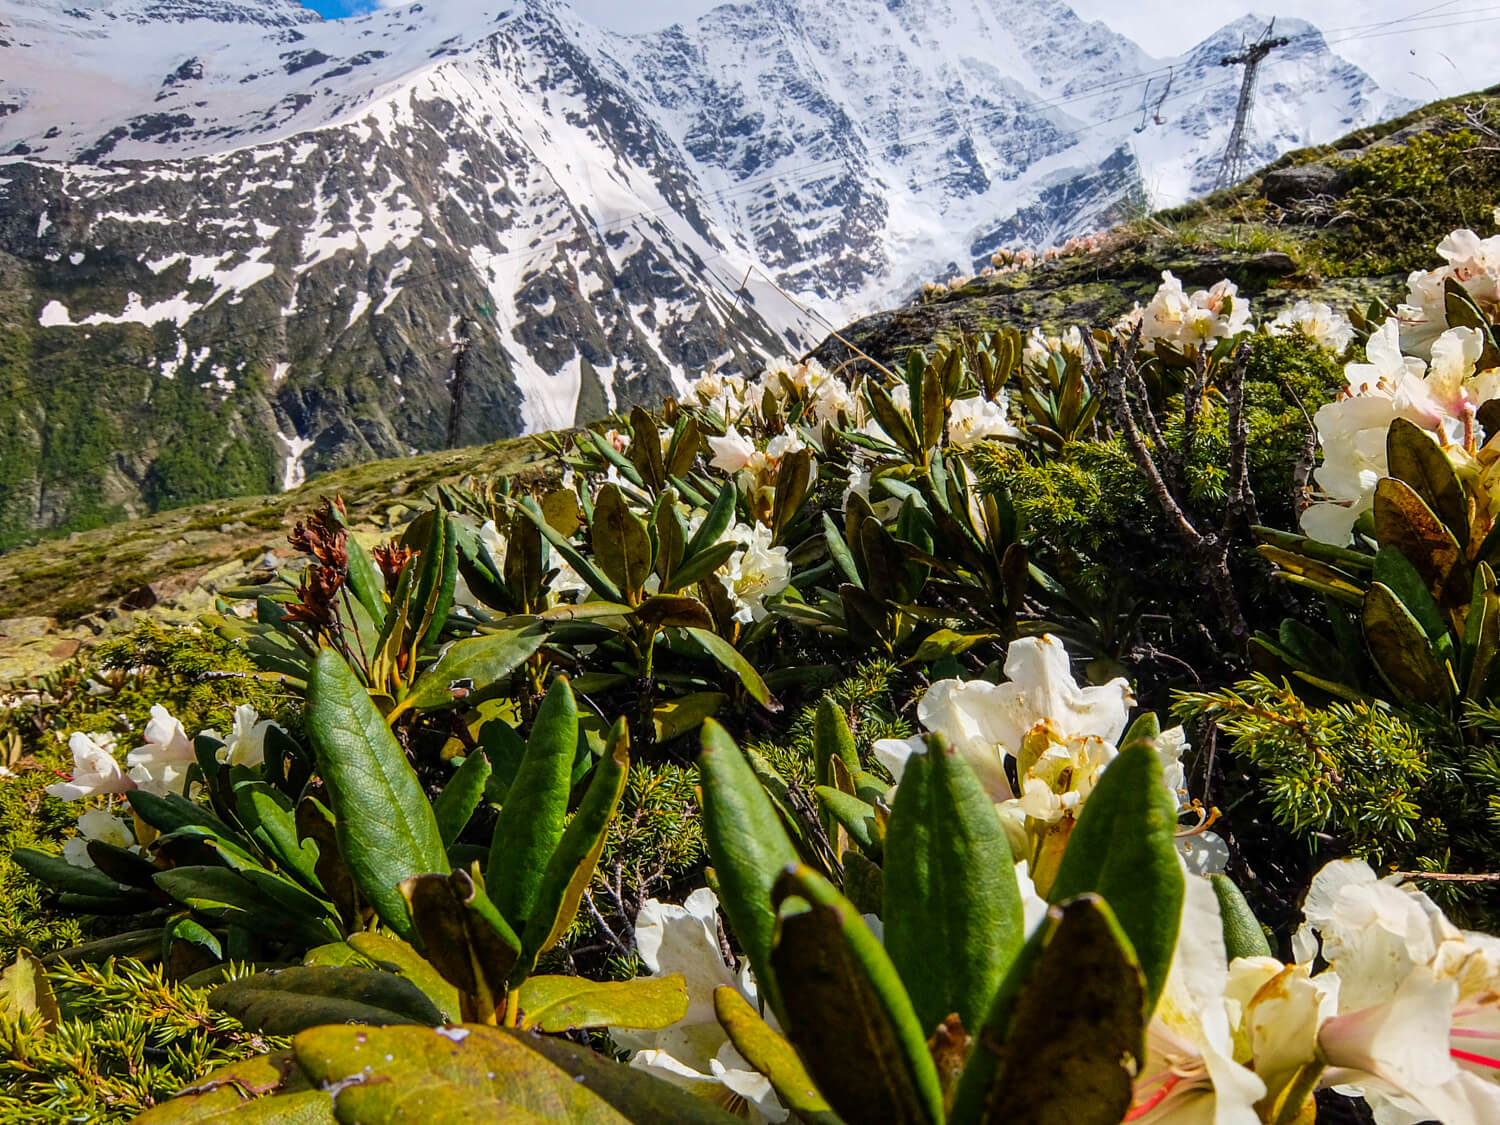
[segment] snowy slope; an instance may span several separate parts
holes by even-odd
[[[720,7],[690,26],[629,38],[588,25],[559,0],[435,0],[330,23],[290,0],[0,0],[0,298],[0,315],[47,344],[30,352],[0,434],[24,454],[18,494],[0,495],[0,524],[56,525],[83,519],[66,476],[50,479],[44,435],[78,405],[56,389],[74,372],[108,361],[113,410],[137,447],[99,466],[102,492],[130,509],[171,499],[161,464],[228,465],[229,450],[271,487],[344,462],[440,445],[446,436],[452,333],[462,317],[473,325],[475,363],[461,421],[465,441],[555,426],[672,392],[709,363],[752,364],[756,353],[808,344],[831,322],[898,299],[920,280],[985,260],[1000,244],[1044,245],[1118,219],[1149,190],[1155,203],[1173,203],[1210,185],[1239,80],[1217,60],[1260,25],[1234,23],[1179,60],[1160,60],[1056,0],[768,0]],[[1405,107],[1327,49],[1310,25],[1283,25],[1295,42],[1266,65],[1254,134],[1257,158],[1336,135]],[[187,402],[224,421],[186,450],[159,417]],[[1172,72],[1163,125],[1136,132],[1143,98],[1161,91]]]

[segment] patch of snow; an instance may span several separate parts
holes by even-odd
[[[282,487],[283,491],[291,491],[306,482],[306,469],[301,460],[305,453],[313,447],[314,442],[294,433],[290,437],[279,430],[275,434],[286,447],[288,451],[283,474]]]

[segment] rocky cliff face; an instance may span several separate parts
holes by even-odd
[[[1131,42],[1049,0],[775,0],[720,8],[693,26],[636,38],[602,33],[553,0],[444,0],[327,24],[293,0],[111,0],[80,9],[63,0],[0,0],[0,548],[32,529],[74,527],[214,496],[269,491],[338,465],[442,447],[450,431],[455,342],[469,339],[457,436],[465,442],[566,425],[636,401],[655,401],[708,364],[740,365],[811,340],[814,324],[773,282],[832,320],[887,303],[925,277],[984,260],[999,244],[1043,244],[1115,220],[1156,185],[1169,201],[1202,190],[1227,127],[1236,76],[1215,69],[1234,25],[1183,60],[1151,60]],[[1302,24],[1282,78],[1267,69],[1256,143],[1273,152],[1385,116],[1393,103]],[[1172,70],[1167,125],[1133,133],[1148,84]]]

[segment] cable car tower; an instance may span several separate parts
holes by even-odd
[[[1272,37],[1274,17],[1259,39],[1236,55],[1226,55],[1221,60],[1221,66],[1243,65],[1245,69],[1238,100],[1235,118],[1221,166],[1215,182],[1215,190],[1237,183],[1244,176],[1249,116],[1253,106],[1259,66],[1270,52],[1289,43],[1288,37]]]

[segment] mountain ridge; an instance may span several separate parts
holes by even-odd
[[[692,25],[649,36],[618,36],[590,26],[558,0],[420,4],[330,23],[288,0],[257,8],[232,0],[121,0],[89,10],[0,0],[0,183],[0,375],[10,407],[0,420],[0,547],[35,528],[74,528],[218,495],[266,491],[342,465],[443,446],[455,412],[462,442],[561,426],[634,402],[656,403],[706,366],[753,367],[756,355],[812,345],[826,322],[886,304],[938,270],[971,270],[1001,244],[1038,243],[1117,221],[1142,205],[1144,176],[1167,164],[1198,167],[1216,150],[1225,83],[1184,99],[1180,149],[1142,163],[1135,154],[1159,135],[1120,141],[1151,58],[1100,23],[1085,24],[1058,2],[938,0],[924,6],[836,0],[832,10],[798,0],[718,8]],[[1329,115],[1374,120],[1397,105],[1356,69],[1308,38],[1297,70],[1341,91]],[[453,408],[453,351],[459,324],[473,331],[462,408]],[[1275,146],[1290,146],[1276,122],[1314,94],[1267,102]],[[1064,59],[1137,72],[1092,80]],[[971,43],[988,34],[993,57],[976,58]],[[826,29],[864,23],[862,34],[838,37]],[[1106,114],[1106,136],[1086,116]]]

